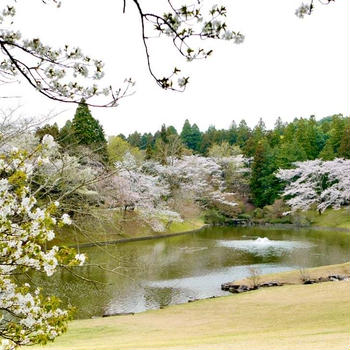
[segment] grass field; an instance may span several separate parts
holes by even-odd
[[[350,283],[346,281],[321,283],[312,285],[288,285],[281,287],[267,288],[220,298],[203,300],[187,304],[172,306],[162,310],[149,311],[136,315],[73,321],[70,326],[68,333],[61,337],[53,344],[43,347],[32,347],[33,350],[69,350],[164,349],[219,349],[274,350],[344,350],[349,349],[350,307]]]
[[[73,245],[89,243],[113,241],[125,239],[159,235],[179,233],[195,230],[201,228],[204,224],[202,217],[198,217],[187,219],[182,222],[174,222],[169,225],[164,232],[153,232],[150,227],[137,220],[136,218],[132,217],[133,213],[129,213],[130,218],[120,226],[118,223],[118,218],[114,219],[106,218],[103,220],[98,221],[98,220],[87,219],[81,227],[81,231],[70,227],[65,227],[58,232],[55,239],[51,243],[51,245]]]
[[[306,216],[311,222],[313,226],[332,227],[341,228],[345,228],[350,229],[350,207],[346,207],[338,210],[332,209],[328,209],[320,216],[317,211],[310,211],[312,210],[306,212]]]

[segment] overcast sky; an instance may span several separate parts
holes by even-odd
[[[247,37],[243,44],[235,45],[230,42],[218,43],[212,42],[213,56],[205,61],[186,63],[177,56],[170,43],[167,47],[153,47],[152,56],[154,63],[165,76],[175,65],[182,67],[190,76],[190,84],[184,94],[160,90],[147,72],[145,56],[142,45],[137,14],[130,1],[123,16],[121,0],[63,0],[61,9],[50,6],[43,6],[39,0],[19,2],[16,23],[26,37],[39,37],[45,42],[54,46],[61,46],[66,43],[77,45],[85,52],[104,61],[106,65],[107,82],[117,86],[127,77],[132,77],[136,82],[134,95],[121,101],[116,109],[92,109],[93,116],[99,119],[108,135],[123,133],[127,134],[136,130],[143,132],[155,132],[162,124],[173,125],[180,131],[186,118],[204,130],[213,124],[218,128],[227,128],[233,119],[238,123],[243,117],[252,127],[261,116],[270,128],[279,115],[284,121],[290,121],[296,117],[307,117],[313,114],[318,118],[337,113],[349,114],[349,0],[339,0],[325,7],[318,3],[314,13],[301,20],[294,15],[295,10],[300,4],[300,0],[247,0],[213,1],[227,6],[229,11],[227,21],[234,30],[240,31]],[[53,103],[23,85],[2,88],[1,95],[12,93],[22,95],[21,99],[2,100],[2,106],[22,104],[21,115],[44,115],[53,110],[61,113],[56,119],[61,127],[74,114],[75,106]],[[144,7],[150,1],[144,0]]]

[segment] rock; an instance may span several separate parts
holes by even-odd
[[[304,279],[303,284],[306,285],[317,283],[317,281],[312,279],[307,279],[309,280],[305,280]]]
[[[120,316],[134,315],[135,314],[134,312],[122,313],[121,313],[108,312],[104,313],[102,317]]]
[[[225,291],[229,291],[229,290],[231,286],[231,284],[229,283],[225,283],[221,285],[221,290]]]

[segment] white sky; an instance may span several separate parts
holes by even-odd
[[[164,123],[173,125],[180,131],[186,117],[205,131],[212,123],[218,128],[227,128],[233,119],[238,123],[243,117],[251,127],[262,117],[269,128],[279,115],[285,121],[290,121],[296,117],[315,115],[318,119],[336,113],[349,114],[349,0],[339,0],[324,7],[316,1],[316,11],[302,20],[294,16],[294,11],[301,4],[301,0],[231,0],[211,2],[225,4],[229,11],[227,21],[234,30],[241,31],[246,37],[246,41],[239,46],[228,42],[210,44],[215,53],[208,60],[186,63],[175,54],[170,42],[167,49],[156,47],[151,54],[157,67],[164,67],[164,76],[176,65],[182,67],[190,76],[190,84],[184,93],[164,91],[157,86],[148,73],[142,44],[138,18],[132,3],[127,5],[127,13],[122,15],[122,0],[64,0],[60,9],[50,6],[43,6],[39,0],[19,2],[16,23],[26,37],[39,37],[45,42],[54,46],[61,46],[66,43],[77,45],[86,53],[103,60],[106,64],[107,84],[112,82],[115,87],[127,77],[131,77],[136,81],[135,94],[121,101],[117,108],[110,109],[92,108],[93,117],[99,119],[108,135],[123,133],[128,134],[136,130],[142,132],[155,132]],[[15,87],[1,86],[0,96],[13,92],[24,97],[18,100],[2,100],[2,106],[22,104],[21,115],[44,115],[53,110],[62,114],[56,119],[61,127],[67,119],[73,117],[76,106],[55,103],[42,97],[23,84]],[[149,0],[139,0],[146,6]]]

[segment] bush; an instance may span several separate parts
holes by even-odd
[[[222,225],[226,224],[228,219],[217,210],[215,209],[208,209],[204,215],[204,221],[206,224],[217,225]]]

